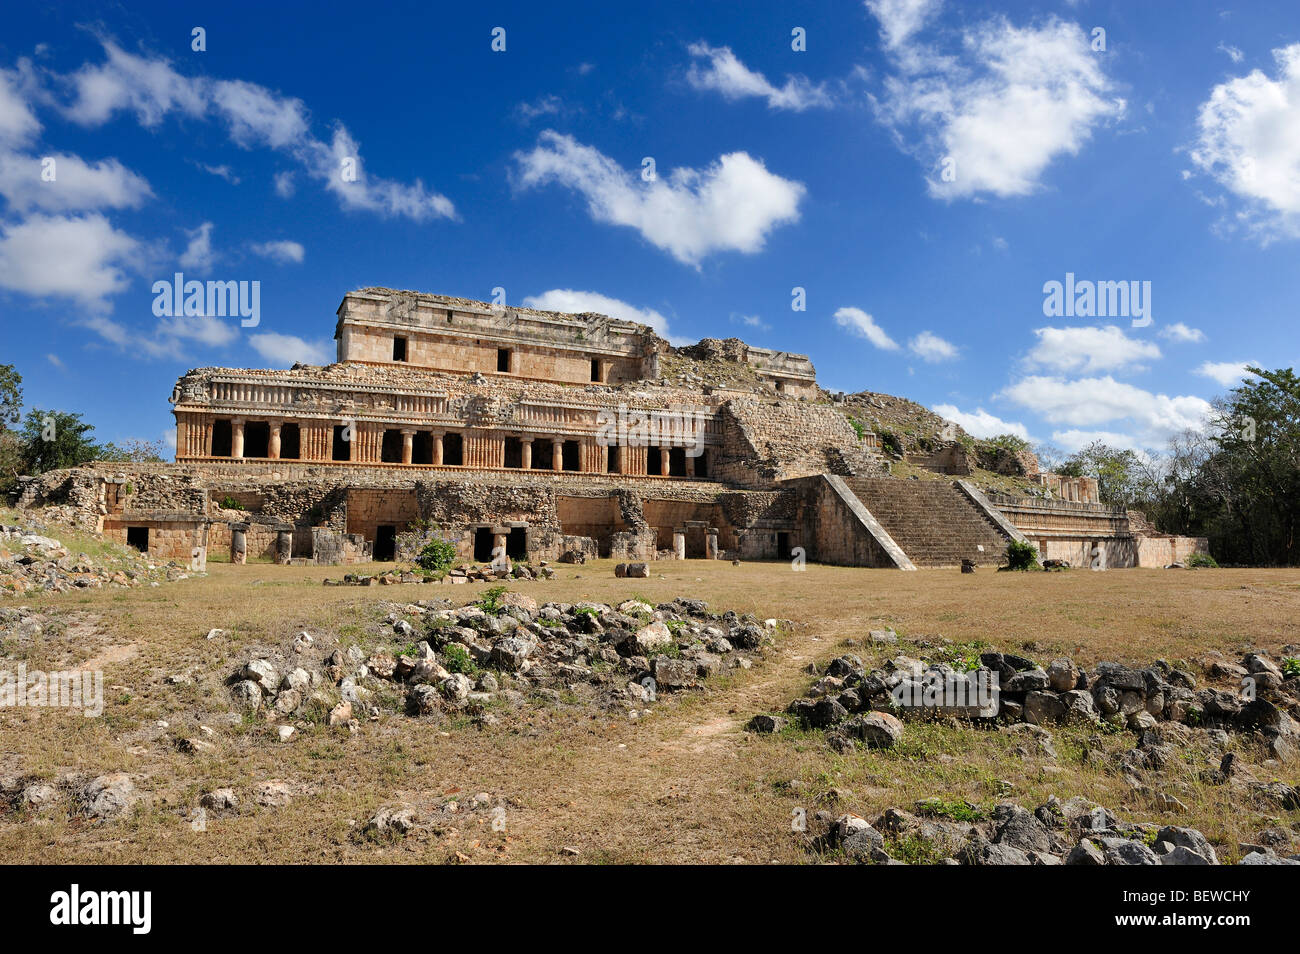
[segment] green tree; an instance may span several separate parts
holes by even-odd
[[[149,441],[137,439],[128,439],[120,445],[113,442],[109,442],[100,448],[99,460],[114,461],[141,463],[164,462],[162,443],[155,441]]]
[[[26,416],[19,436],[23,461],[27,473],[38,474],[62,468],[77,466],[99,458],[102,449],[91,439],[94,427],[82,420],[81,414],[33,409]]]
[[[19,423],[22,404],[22,378],[13,365],[0,365],[0,432],[5,431],[9,425]]]
[[[1114,448],[1100,441],[1094,441],[1070,456],[1057,471],[1064,476],[1078,477],[1083,476],[1096,478],[1098,482],[1098,498],[1102,503],[1117,507],[1131,507],[1143,498],[1142,492],[1145,482],[1140,458],[1131,450]]]

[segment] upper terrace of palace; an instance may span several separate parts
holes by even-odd
[[[335,334],[338,362],[419,367],[459,373],[503,374],[521,378],[573,384],[616,384],[659,379],[660,357],[674,349],[649,326],[594,313],[574,314],[492,304],[462,298],[383,288],[368,288],[347,293],[339,307]],[[815,371],[807,356],[750,346],[738,341],[720,342],[717,354],[746,365],[772,389],[803,394],[815,387]]]

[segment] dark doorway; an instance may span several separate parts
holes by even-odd
[[[508,558],[515,560],[527,560],[527,530],[523,527],[515,527],[510,529],[507,539],[506,548]]]
[[[660,448],[652,446],[646,448],[647,458],[646,474],[650,475],[662,475],[662,461]]]
[[[676,477],[682,477],[686,476],[686,456],[684,448],[671,448],[669,452],[669,475]]]
[[[490,562],[493,558],[494,536],[490,528],[481,527],[474,530],[474,561],[479,562]]]
[[[458,433],[447,433],[444,437],[444,445],[443,464],[457,466],[463,465],[463,436]]]
[[[790,536],[789,532],[777,532],[776,536],[777,552],[778,559],[785,560],[790,559],[791,555]]]
[[[212,448],[211,455],[215,457],[230,457],[232,450],[232,428],[231,421],[227,419],[219,419],[213,421],[212,438]]]
[[[532,455],[532,469],[547,470],[553,469],[553,443],[549,440],[534,440]]]
[[[147,553],[149,545],[149,529],[146,527],[128,527],[126,531],[126,541],[128,545],[143,553]]]
[[[601,382],[600,371],[600,363],[598,359],[591,359],[590,364],[590,380],[593,382]]]
[[[245,426],[245,434],[243,456],[251,458],[267,458],[269,454],[270,427],[268,422],[248,422]]]
[[[397,362],[405,362],[407,359],[407,340],[405,337],[395,336],[393,343],[393,360]]]
[[[346,429],[344,425],[335,425],[333,429],[332,452],[332,459],[336,461],[346,461],[350,460],[350,441],[346,440],[344,436]]]
[[[416,432],[413,438],[413,444],[412,463],[428,465],[432,463],[433,442],[431,433],[426,431]]]
[[[562,469],[566,471],[580,471],[580,446],[578,441],[564,441],[562,449]]]
[[[702,449],[700,453],[695,459],[695,463],[694,468],[696,477],[706,477],[709,475],[708,458],[708,452]]]
[[[377,561],[391,561],[395,558],[396,544],[396,527],[391,525],[381,525],[376,527],[373,551],[373,559]]]
[[[280,458],[294,460],[299,459],[301,454],[301,443],[300,426],[296,423],[285,423],[281,429],[281,439]]]
[[[610,445],[607,449],[607,473],[621,473],[621,455],[619,446]]]
[[[520,439],[516,437],[506,437],[504,443],[504,467],[509,468],[522,468],[522,443]]]
[[[389,429],[383,432],[381,447],[381,462],[392,463],[401,463],[402,457],[403,436],[399,430]]]
[[[497,350],[497,372],[509,373],[511,369],[511,350],[502,348]]]

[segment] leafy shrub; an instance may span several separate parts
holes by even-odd
[[[1218,568],[1219,565],[1212,555],[1207,554],[1195,553],[1184,562],[1186,566],[1192,568]]]
[[[242,511],[246,508],[238,501],[230,495],[226,495],[219,504],[222,509]]]
[[[437,573],[444,572],[451,567],[456,558],[456,548],[451,542],[440,539],[433,539],[423,546],[415,560],[417,566],[429,573]]]
[[[859,441],[863,439],[866,433],[866,428],[859,420],[851,416],[847,416],[848,422],[855,432]]]
[[[501,598],[507,591],[507,587],[498,585],[491,587],[484,592],[479,602],[480,608],[492,615],[498,615],[502,609]]]
[[[1028,570],[1041,568],[1037,558],[1037,550],[1031,543],[1014,540],[1008,543],[1006,554],[1009,568],[1013,570]]]
[[[1296,657],[1288,657],[1283,659],[1281,670],[1285,678],[1300,677],[1300,658]]]
[[[449,672],[455,674],[475,675],[479,672],[479,668],[469,651],[465,646],[459,643],[448,643],[441,651],[443,667]]]

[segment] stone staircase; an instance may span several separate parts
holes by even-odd
[[[970,559],[981,565],[997,565],[1004,555],[1008,538],[956,484],[948,481],[848,477],[844,482],[917,567],[958,566],[963,559]]]

